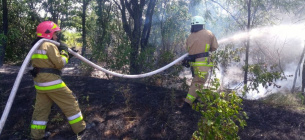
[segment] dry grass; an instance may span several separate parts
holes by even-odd
[[[304,101],[304,96],[302,94],[298,93],[290,94],[292,93],[275,93],[261,99],[259,99],[265,103],[270,104],[276,106],[280,106],[291,107],[304,108],[305,110]]]

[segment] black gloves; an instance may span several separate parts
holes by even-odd
[[[187,58],[187,57],[182,60],[182,65],[187,68],[191,67],[190,66],[189,62]]]
[[[186,67],[187,68],[191,67],[190,66],[190,62],[195,62],[195,59],[198,57],[193,55],[189,55],[182,60],[182,65]]]
[[[60,45],[58,47],[59,50],[61,55],[66,55],[64,56],[69,57],[70,60],[74,55],[73,56],[70,52],[69,54],[68,47],[68,45],[64,43],[60,42]],[[76,47],[72,47],[71,50],[75,51],[73,52],[77,52],[79,51],[74,48]]]
[[[39,69],[35,67],[33,69],[28,72],[35,78],[39,72]]]
[[[67,44],[60,42],[60,46],[59,44],[58,49],[61,55],[65,55],[66,57],[70,56],[68,54],[68,48]]]

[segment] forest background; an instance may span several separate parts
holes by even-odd
[[[144,73],[165,65],[186,52],[183,48],[187,37],[190,33],[190,20],[192,16],[200,15],[206,19],[206,29],[210,30],[217,36],[220,46],[217,56],[222,82],[222,87],[233,87],[230,84],[242,81],[250,89],[258,89],[260,82],[264,86],[278,79],[285,79],[292,68],[291,64],[296,65],[300,57],[299,53],[304,45],[304,0],[270,0],[266,1],[254,0],[243,1],[225,0],[142,0],[131,1],[121,0],[22,0],[2,0],[0,15],[2,19],[0,37],[1,42],[0,51],[0,67],[5,63],[12,64],[20,64],[32,46],[30,44],[36,38],[35,31],[38,24],[43,21],[48,20],[58,23],[63,31],[62,39],[71,47],[75,47],[81,50],[82,55],[110,70],[130,74]],[[245,75],[232,81],[232,77],[225,78],[232,71],[238,71],[237,75]],[[265,73],[271,72],[270,76],[262,77],[256,74],[258,70]],[[178,70],[171,70],[173,74]]]
[[[297,80],[295,88],[293,78],[297,76],[297,66],[303,62],[305,31],[305,2],[301,0],[268,0],[264,1],[258,0],[81,0],[2,0],[0,12],[1,25],[0,34],[0,65],[20,65],[31,48],[31,43],[36,37],[36,28],[39,23],[46,20],[51,20],[59,25],[63,32],[62,40],[71,47],[75,47],[80,51],[79,53],[92,61],[109,70],[127,74],[137,74],[149,72],[168,64],[187,52],[183,49],[186,39],[190,33],[190,18],[197,15],[204,17],[206,21],[205,27],[214,33],[220,46],[217,52],[213,54],[216,67],[215,76],[219,78],[222,90],[237,90],[244,98],[256,99],[264,96],[268,93],[291,93],[297,91],[302,103],[305,99],[301,91],[305,88],[300,86],[301,80]],[[148,84],[169,87],[169,81],[175,82],[182,81],[186,83],[186,76],[180,73],[188,70],[179,65],[176,65],[162,73],[143,80]],[[88,76],[92,76],[93,69],[82,63],[79,69]],[[183,84],[177,87],[187,91],[188,86]],[[108,79],[116,79],[110,75],[103,75]]]

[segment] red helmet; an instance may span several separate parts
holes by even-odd
[[[42,37],[48,39],[52,39],[53,33],[57,31],[58,31],[62,30],[58,27],[58,25],[51,21],[45,21],[41,23],[37,26],[36,33],[37,31],[37,37]]]

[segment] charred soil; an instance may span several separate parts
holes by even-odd
[[[186,140],[191,139],[193,132],[197,130],[197,123],[200,116],[196,113],[191,114],[183,113],[177,113],[178,110],[176,106],[180,99],[186,95],[187,91],[177,90],[148,85],[129,80],[117,81],[119,80],[108,80],[82,76],[64,75],[63,79],[67,85],[77,96],[85,121],[92,126],[83,136],[83,139],[90,140],[121,139],[127,140],[131,139],[152,140],[150,139],[167,140]],[[273,140],[277,140],[305,139],[305,111],[293,109],[286,107],[275,106],[258,101],[243,100],[243,108],[247,113],[249,117],[246,127],[239,131],[239,135],[242,140],[260,140],[264,139]],[[35,90],[32,79],[30,75],[25,74],[20,85],[10,112],[0,138],[4,140],[19,140],[30,139],[30,126],[33,107],[35,100]],[[46,131],[50,132],[49,140],[73,140],[77,138],[72,131],[64,115],[55,104],[52,109]],[[9,73],[0,73],[1,113],[3,112],[9,95],[17,75],[17,71],[12,71]]]

